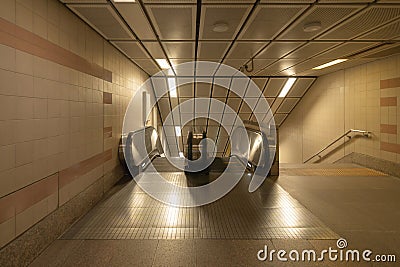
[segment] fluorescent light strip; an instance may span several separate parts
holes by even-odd
[[[181,136],[181,128],[179,126],[175,126],[175,128],[176,136],[179,137]]]
[[[335,65],[346,61],[349,59],[338,59],[334,60],[330,62],[324,64],[313,68],[313,70],[318,70],[329,67],[333,65]]]
[[[170,67],[170,65],[169,65],[167,60],[165,59],[155,59],[158,64],[160,67],[160,68],[165,69],[169,69]]]
[[[177,98],[176,83],[176,82],[175,78],[168,78],[168,83],[170,95],[170,97]]]
[[[285,84],[283,88],[278,96],[279,97],[285,97],[294,84],[297,79],[298,78],[289,78]]]

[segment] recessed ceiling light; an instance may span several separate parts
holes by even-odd
[[[225,32],[229,29],[229,25],[227,23],[223,22],[217,22],[219,23],[215,23],[212,27],[212,29],[215,33],[216,32],[220,33]]]
[[[298,78],[289,78],[285,84],[278,97],[285,97],[294,84],[297,79]]]
[[[320,30],[322,28],[321,23],[320,21],[316,21],[312,22],[304,24],[303,29],[304,32],[312,32]]]
[[[158,64],[161,67],[159,68],[165,69],[169,69],[170,67],[170,66],[167,60],[165,59],[155,59]]]
[[[349,59],[337,59],[335,60],[334,60],[330,62],[324,64],[313,68],[313,70],[319,70],[333,65],[341,63],[348,60]]]

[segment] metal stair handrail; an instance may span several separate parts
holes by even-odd
[[[323,152],[340,140],[344,137],[348,137],[350,139],[353,137],[348,135],[351,133],[353,133],[364,136],[365,137],[370,137],[371,133],[370,131],[353,129],[350,129],[339,137],[337,138],[325,147],[311,157],[309,158],[305,161],[302,163],[306,163],[308,162],[312,159],[317,156],[320,158],[323,158],[319,155]]]

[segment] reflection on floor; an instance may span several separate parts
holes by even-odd
[[[150,198],[132,181],[126,181],[116,186],[110,194],[35,260],[33,266],[185,266],[397,266],[393,263],[361,262],[299,262],[259,261],[256,253],[266,245],[270,250],[275,249],[295,250],[310,249],[321,251],[330,247],[337,248],[336,239],[340,236],[347,239],[349,249],[371,249],[375,253],[387,254],[391,253],[398,254],[400,245],[400,213],[397,207],[400,200],[400,179],[383,175],[355,165],[285,165],[278,181],[267,180],[259,190],[252,194],[248,193],[247,187],[250,176],[245,175],[238,185],[228,195],[213,203],[199,208],[176,208],[167,206]],[[183,173],[175,172],[164,172],[165,179],[180,184],[185,182]]]
[[[256,192],[251,195],[247,190],[250,177],[246,175],[233,190],[221,199],[215,202],[201,207],[191,208],[182,208],[172,207],[154,200],[139,188],[134,181],[129,181],[117,192],[100,203],[66,233],[61,239],[182,239],[205,238],[230,239],[257,239],[290,238],[334,239],[338,236],[328,228],[317,218],[292,197],[276,183],[268,181]],[[181,185],[185,184],[187,179],[183,172],[162,173],[164,178],[171,182]]]

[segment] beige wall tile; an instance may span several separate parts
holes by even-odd
[[[47,103],[47,99],[35,98],[34,99],[34,118],[39,119],[39,118],[44,119],[42,118],[47,118],[47,109],[48,111]]]
[[[2,83],[0,87],[0,94],[5,95],[15,95],[16,89],[16,73],[12,71],[4,70],[0,68],[0,80]],[[1,44],[0,46],[0,51],[1,49]],[[0,60],[0,64],[2,64],[1,62]]]
[[[17,188],[18,189],[19,189],[26,186],[30,184],[34,181],[33,164],[34,163],[29,163],[15,168],[15,184]]]
[[[15,94],[19,96],[32,97],[34,96],[34,92],[33,77],[30,75],[16,73],[16,90]]]
[[[29,119],[33,119],[34,112],[34,100],[33,98],[25,97],[17,97],[16,106],[16,119],[25,120]]]
[[[27,53],[22,51],[16,50],[16,71],[20,73],[31,75],[33,75],[33,56]]]
[[[17,143],[16,146],[16,166],[19,166],[27,164],[32,162],[34,157],[34,141],[27,141],[29,142]]]
[[[299,153],[306,157],[324,146],[322,143],[328,144],[333,138],[332,133],[339,134],[350,128],[354,128],[373,131],[373,138],[367,139],[358,139],[345,146],[344,154],[354,151],[396,162],[398,157],[390,152],[380,152],[380,141],[395,143],[400,141],[398,135],[389,135],[381,132],[381,124],[399,125],[399,107],[393,106],[381,106],[381,97],[393,97],[399,94],[398,88],[380,89],[380,80],[396,78],[400,75],[391,70],[398,68],[397,63],[400,57],[397,56],[344,70],[346,76],[344,81],[342,71],[319,77],[317,81],[281,127],[280,131],[281,151],[293,154]],[[299,160],[281,153],[281,162],[300,162]],[[341,155],[340,149],[337,155],[326,159],[330,161]],[[289,132],[292,131],[304,137],[299,139]],[[295,132],[297,127],[302,127],[303,133]],[[342,88],[341,83],[345,85],[343,96],[341,92]],[[306,114],[303,118],[297,114]],[[317,128],[319,133],[313,132]],[[339,125],[345,124],[344,128]],[[329,121],[330,125],[325,124]]]
[[[2,197],[16,190],[17,188],[15,181],[15,175],[16,171],[15,168],[0,172],[0,197]]]
[[[16,118],[17,106],[17,97],[14,96],[0,95],[0,104],[1,102],[0,109],[0,120],[9,120],[14,119]]]
[[[17,190],[60,170],[65,169],[88,158],[102,153],[105,146],[113,149],[113,159],[84,175],[73,184],[62,189],[41,202],[17,215],[13,224],[16,228],[10,238],[23,232],[47,214],[57,208],[59,204],[70,199],[102,176],[105,168],[110,172],[118,163],[116,156],[118,138],[115,134],[104,146],[103,129],[106,124],[114,127],[115,133],[120,132],[124,113],[133,88],[137,87],[147,77],[129,61],[74,15],[57,0],[3,0],[0,16],[10,20],[15,20],[16,24],[54,43],[59,44],[101,66],[105,62],[114,73],[113,84],[75,70],[0,44],[0,117],[0,196]],[[113,93],[113,105],[107,108],[108,118],[104,118],[103,89]],[[13,11],[5,13],[6,8]],[[129,85],[129,89],[124,87]]]
[[[24,5],[23,5],[18,1],[17,0],[16,7],[16,25],[17,25],[29,31],[32,31],[33,29],[33,15],[32,10],[27,7]]]
[[[16,226],[16,236],[17,236],[21,234],[34,224],[34,211],[35,211],[34,207],[31,207],[16,215],[16,220],[15,224]]]
[[[1,57],[0,64],[0,69],[6,70],[15,71],[16,65],[16,50],[13,48],[0,44],[0,59]]]

